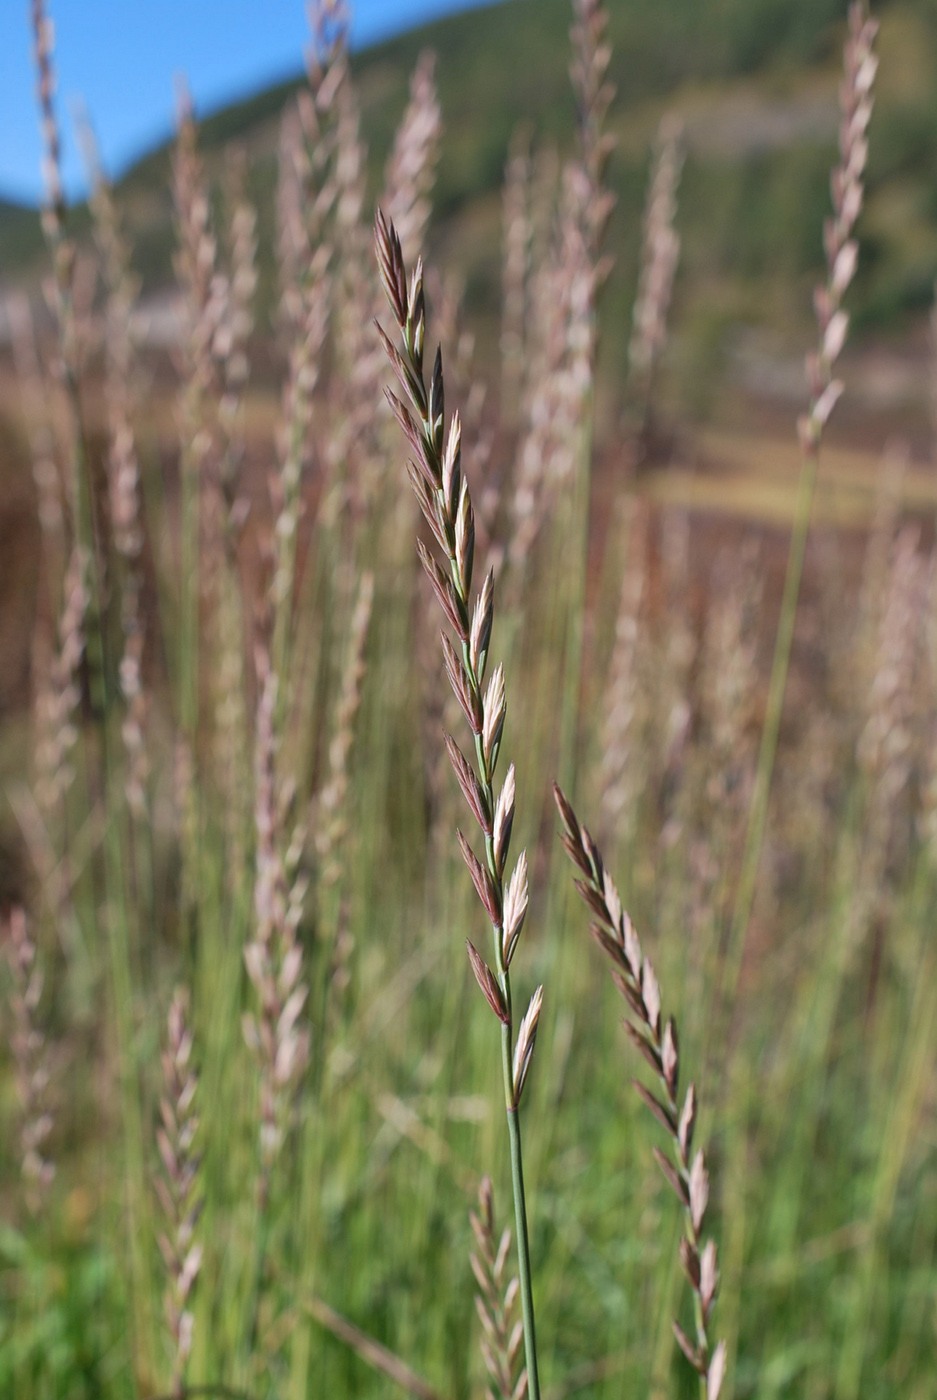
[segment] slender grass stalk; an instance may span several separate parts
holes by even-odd
[[[615,91],[607,76],[612,52],[608,39],[608,13],[602,0],[573,0],[571,83],[577,111],[578,153],[563,170],[554,286],[560,295],[559,357],[545,386],[554,419],[546,445],[546,506],[551,486],[561,488],[553,543],[564,563],[550,571],[550,635],[561,639],[558,727],[551,706],[549,684],[540,690],[548,730],[555,735],[557,753],[554,770],[573,794],[578,788],[581,761],[583,669],[592,506],[592,474],[595,438],[595,379],[599,328],[597,312],[598,296],[612,266],[612,257],[602,255],[603,240],[615,199],[605,183],[607,161],[615,142],[605,123]],[[570,891],[551,862],[545,914],[545,925],[552,935],[546,956],[558,984],[567,985],[567,944],[559,938]],[[549,1127],[532,1164],[537,1171],[552,1145]],[[523,580],[523,554],[513,586],[517,591]]]
[[[277,567],[272,586],[275,615],[272,648],[273,667],[282,683],[278,727],[282,725],[289,707],[294,635],[293,615],[302,496],[303,470],[307,453],[307,441],[312,412],[312,397],[318,378],[318,366],[327,331],[330,279],[328,270],[329,248],[320,241],[314,257],[310,257],[301,288],[301,309],[293,332],[286,397],[286,428],[279,472],[273,480],[273,491],[276,513]],[[311,201],[316,208],[320,201]]]
[[[514,131],[505,172],[502,199],[502,317],[500,339],[500,403],[502,419],[509,423],[515,424],[520,410],[526,366],[528,306],[531,244],[530,191],[532,172],[530,148],[531,132],[525,125]]]
[[[54,271],[56,329],[59,341],[59,371],[65,387],[69,411],[73,545],[88,580],[79,627],[83,630],[90,708],[99,730],[98,744],[85,737],[88,805],[100,800],[106,812],[114,800],[115,763],[110,708],[110,674],[105,633],[105,556],[82,401],[82,372],[86,334],[80,322],[76,294],[76,250],[65,229],[66,208],[61,183],[59,136],[53,102],[52,27],[42,0],[33,0],[32,16],[46,162],[47,198],[42,221]],[[137,1375],[147,1385],[153,1373],[151,1285],[143,1242],[149,1237],[142,1122],[139,1093],[139,1061],[133,1014],[129,897],[124,877],[128,852],[123,820],[115,814],[104,819],[102,860],[89,861],[93,901],[106,912],[124,1144],[124,1169],[128,1211],[127,1244],[130,1257],[130,1292]]]
[[[341,994],[350,975],[347,966],[349,936],[344,929],[344,846],[350,826],[349,785],[357,716],[366,669],[366,651],[373,599],[374,575],[365,572],[360,581],[329,750],[329,780],[313,801],[312,827],[319,864],[317,896],[318,956],[312,970],[312,1037],[319,1050],[312,1068],[301,1141],[300,1227],[304,1246],[299,1271],[299,1287],[305,1292],[311,1290],[320,1262],[316,1248],[320,1234],[317,1213],[328,1144],[325,1126],[334,1112],[333,1082],[326,1073],[325,1060],[330,1039],[340,1015]],[[309,1322],[294,1331],[291,1349],[291,1394],[298,1399],[306,1394],[311,1346]]]
[[[578,772],[583,648],[589,544],[593,442],[593,388],[591,382],[581,408],[583,417],[578,431],[578,467],[573,485],[573,496],[570,503],[572,554],[567,585],[563,590],[567,604],[559,745],[559,770],[568,786],[575,788]]]
[[[330,1333],[348,1346],[369,1365],[417,1400],[442,1400],[438,1392],[426,1381],[412,1370],[403,1360],[374,1338],[368,1335],[319,1297],[311,1295],[305,1301],[305,1311]]]
[[[193,750],[199,722],[200,676],[200,594],[203,571],[203,493],[208,458],[212,448],[212,438],[206,424],[206,398],[214,380],[210,349],[212,329],[209,308],[216,250],[210,227],[210,210],[197,149],[196,126],[188,93],[180,88],[178,103],[178,132],[173,164],[173,189],[179,244],[175,260],[177,277],[186,295],[186,368],[182,402],[183,433],[180,456],[181,508],[180,541],[180,582],[178,648],[178,709],[181,731]]]
[[[122,825],[114,818],[106,822],[104,831],[105,883],[108,898],[107,921],[118,1077],[124,1138],[125,1174],[128,1213],[127,1242],[131,1266],[130,1275],[138,1375],[147,1384],[152,1374],[153,1305],[152,1282],[144,1241],[151,1240],[149,1203],[146,1186],[146,1156],[140,1090],[140,1054],[134,1018],[134,989],[131,963],[129,902],[123,878],[128,854]],[[113,804],[117,798],[112,790],[104,800]]]
[[[510,1143],[520,1285],[529,1396],[538,1400],[540,1394],[524,1183],[519,1105],[533,1053],[542,1000],[542,988],[538,988],[517,1031],[515,1044],[510,967],[528,907],[526,852],[521,854],[505,891],[504,875],[515,811],[515,778],[512,764],[496,798],[493,784],[501,747],[506,708],[503,666],[495,668],[483,697],[494,611],[494,576],[489,572],[469,614],[475,547],[474,511],[468,484],[461,467],[461,428],[457,413],[452,416],[446,436],[442,355],[438,349],[428,390],[423,369],[425,314],[421,259],[408,281],[397,231],[378,210],[375,239],[384,290],[402,336],[402,356],[378,325],[382,342],[411,408],[387,390],[388,400],[417,460],[409,463],[410,481],[425,518],[450,567],[448,577],[422,543],[417,544],[421,561],[447,621],[461,643],[461,659],[445,632],[442,639],[447,675],[474,737],[476,768],[471,765],[450,735],[445,742],[462,792],[484,836],[485,864],[480,863],[460,830],[459,843],[478,896],[492,924],[495,974],[469,941],[467,945],[471,966],[482,992],[501,1025],[502,1075]]]
[[[66,228],[67,211],[61,179],[61,143],[54,103],[56,81],[53,60],[53,25],[46,11],[45,0],[32,0],[31,12],[43,143],[46,193],[41,222],[53,270],[54,308],[59,347],[57,370],[64,387],[69,416],[69,459],[68,504],[66,541],[70,551],[73,541],[85,552],[91,584],[87,602],[85,622],[89,696],[96,720],[103,721],[107,711],[107,674],[102,613],[102,552],[98,518],[89,463],[87,436],[81,393],[81,372],[85,338],[75,304],[76,247]]]
[[[5,307],[9,325],[13,360],[22,405],[36,491],[42,548],[38,587],[47,589],[47,606],[52,608],[57,591],[54,585],[55,577],[65,568],[63,555],[65,523],[64,492],[56,455],[54,436],[50,422],[46,388],[41,371],[35,324],[28,296],[21,289],[7,295]]]
[[[863,174],[867,158],[866,132],[872,109],[871,91],[878,63],[872,49],[878,23],[866,17],[863,4],[855,0],[849,11],[849,29],[844,52],[844,76],[841,86],[840,164],[833,171],[831,183],[834,214],[823,227],[828,274],[826,284],[816,290],[814,301],[819,333],[819,347],[806,358],[810,395],[809,411],[798,423],[802,459],[782,602],[749,818],[721,988],[722,1007],[733,1001],[742,965],[762,853],[808,535],[824,428],[844,387],[833,375],[833,367],[844,345],[849,317],[840,304],[858,265],[858,245],[851,237],[863,200]]]
[[[627,402],[625,420],[629,444],[639,464],[650,426],[656,373],[667,342],[667,319],[680,251],[680,239],[674,227],[679,182],[684,158],[682,124],[677,114],[669,113],[662,118],[657,134],[643,221],[643,239],[638,289],[633,310],[633,325],[628,352]]]
[[[826,284],[816,289],[814,300],[819,336],[818,348],[808,355],[806,364],[810,396],[808,412],[798,423],[802,460],[778,629],[744,847],[725,958],[719,969],[710,1037],[719,1034],[733,1006],[741,972],[760,867],[794,635],[823,431],[844,386],[832,373],[845,341],[849,322],[841,301],[856,272],[859,246],[851,236],[862,205],[864,172],[868,150],[866,134],[872,110],[871,91],[878,63],[872,49],[878,22],[867,18],[862,0],[854,0],[849,11],[849,27],[844,52],[844,75],[840,89],[840,162],[831,177],[833,216],[824,226],[824,245],[828,272]],[[729,1129],[727,1179],[740,1173],[745,1147],[743,1128],[738,1124]],[[737,1083],[744,1070],[737,1056],[731,1065],[729,1099],[737,1099]],[[738,1276],[729,1279],[735,1297]],[[743,1242],[732,1253],[741,1258]]]
[[[916,972],[915,987],[900,1063],[881,1137],[871,1200],[871,1230],[854,1279],[849,1320],[840,1354],[833,1400],[858,1400],[864,1369],[873,1300],[882,1283],[887,1265],[885,1254],[885,1235],[895,1208],[901,1172],[917,1126],[932,1075],[937,1005],[937,960],[932,946],[926,946]]]
[[[269,643],[257,643],[256,659],[259,689],[255,741],[255,783],[256,869],[254,887],[254,935],[244,950],[244,963],[256,993],[257,1009],[243,1019],[244,1036],[257,1059],[260,1071],[260,1100],[259,1167],[256,1184],[257,1219],[251,1333],[256,1341],[259,1303],[271,1223],[271,1194],[283,1144],[291,1127],[293,1103],[309,1059],[310,1035],[302,1017],[309,994],[302,945],[297,936],[308,882],[297,871],[296,847],[283,815],[282,782],[278,769],[276,725],[278,678],[270,665]]]
[[[613,834],[620,850],[630,851],[636,828],[638,804],[646,762],[642,730],[642,691],[640,670],[641,612],[647,593],[648,536],[649,514],[645,500],[632,496],[628,500],[620,534],[625,566],[621,569],[620,593],[606,687],[600,763],[600,802],[606,839]]]

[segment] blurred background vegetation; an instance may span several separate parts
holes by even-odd
[[[703,419],[713,412],[741,327],[762,328],[788,351],[801,344],[810,315],[809,291],[822,263],[821,227],[835,142],[842,7],[836,0],[736,0],[699,4],[686,0],[630,0],[610,7],[611,77],[618,91],[611,127],[618,141],[608,177],[619,198],[609,238],[616,262],[603,313],[606,378],[613,383],[626,345],[638,265],[640,225],[650,142],[664,109],[674,107],[685,119],[689,152],[679,218],[684,251],[674,328],[674,392],[679,405]],[[510,141],[520,123],[534,143],[552,142],[565,153],[574,139],[574,109],[568,82],[567,7],[563,0],[512,0],[490,8],[448,18],[353,56],[374,194],[406,99],[408,75],[423,47],[434,49],[447,144],[435,191],[431,246],[435,257],[465,278],[466,309],[474,325],[494,336],[500,297],[500,192]],[[934,146],[937,9],[930,0],[896,0],[878,7],[883,65],[871,149],[862,264],[851,310],[857,327],[901,337],[932,302],[936,211]],[[262,214],[260,257],[267,314],[273,305],[273,212],[277,119],[299,79],[206,118],[201,145],[215,169],[228,142],[244,142],[251,157],[250,189]],[[173,238],[167,146],[140,160],[117,185],[144,291],[153,293],[171,283]],[[6,284],[37,275],[44,255],[38,217],[28,210],[0,202],[0,276]]]
[[[557,853],[548,785],[564,755],[557,696],[576,692],[581,787],[681,1027],[686,1064],[700,1068],[724,1285],[717,1318],[732,1357],[723,1400],[927,1400],[937,1371],[937,1013],[934,945],[937,843],[925,822],[937,706],[932,308],[937,267],[937,2],[900,0],[878,6],[880,59],[843,399],[826,439],[761,879],[730,1009],[719,1002],[800,464],[794,423],[806,404],[804,351],[816,342],[812,290],[822,278],[845,27],[841,0],[609,0],[613,209],[604,245],[614,262],[601,296],[590,527],[577,538],[564,504],[544,526],[522,601],[496,620],[494,651],[508,658],[510,755],[518,766],[518,845],[529,848],[535,893],[518,972],[526,992],[542,979],[547,1000],[525,1117],[538,1320],[547,1395],[690,1397],[699,1387],[674,1347],[669,1320],[690,1313],[676,1258],[678,1214],[650,1155],[656,1131],[629,1088],[635,1061]],[[120,780],[94,787],[103,743],[83,675],[77,779],[64,823],[78,933],[72,947],[38,920],[50,988],[43,1006],[58,1091],[53,1146],[58,1169],[46,1209],[34,1218],[23,1206],[15,1132],[0,1142],[0,1392],[17,1400],[151,1400],[169,1385],[154,1179],[166,1011],[177,980],[191,986],[198,1069],[206,1256],[195,1292],[192,1384],[224,1383],[251,1400],[389,1396],[392,1383],[308,1314],[307,1298],[320,1297],[416,1368],[446,1400],[483,1394],[466,1217],[483,1170],[494,1175],[501,1222],[508,1220],[507,1156],[496,1098],[497,1040],[465,965],[464,938],[484,936],[450,833],[457,816],[451,774],[437,771],[443,714],[435,642],[415,569],[400,442],[380,423],[381,509],[353,531],[321,507],[328,451],[312,447],[296,587],[297,653],[283,753],[304,804],[321,794],[340,705],[358,573],[374,570],[375,600],[349,770],[340,876],[330,885],[317,855],[299,936],[313,970],[312,1067],[271,1209],[264,1268],[258,1268],[256,1069],[240,1031],[252,994],[241,954],[253,927],[253,655],[245,646],[241,751],[217,755],[206,740],[195,836],[174,808],[180,468],[188,440],[180,408],[171,145],[123,173],[114,190],[151,334],[137,415],[145,536],[143,593],[153,769],[148,891],[132,877],[123,949],[112,946],[115,858],[102,853]],[[487,391],[472,439],[510,482],[521,431],[501,404],[502,188],[512,142],[564,160],[576,149],[567,0],[511,0],[409,33],[350,59],[368,157],[367,225],[421,51],[433,49],[443,130],[425,258],[463,289],[458,325],[475,335],[469,368],[449,343],[450,401],[467,405],[472,383]],[[21,799],[30,766],[33,638],[61,612],[39,581],[40,532],[20,386],[0,309],[0,770],[0,905],[46,899]],[[284,378],[275,205],[279,119],[304,78],[208,116],[198,130],[217,227],[225,228],[230,150],[247,152],[246,194],[257,210],[257,321],[239,419],[250,524],[230,574],[251,636]],[[622,418],[652,142],[666,111],[682,117],[686,152],[676,220],[682,247],[647,456],[636,472]],[[617,827],[600,805],[616,624],[634,622],[632,803]],[[0,202],[0,294],[26,290],[42,337],[52,338],[40,291],[49,266],[37,212]],[[860,741],[873,720],[895,736],[902,779],[892,799]],[[107,429],[99,374],[84,387],[94,459],[104,461]],[[0,1074],[2,1122],[17,1120],[13,1058]],[[584,667],[569,678],[570,617],[582,628]],[[91,211],[69,210],[69,231],[90,250]],[[331,353],[320,396],[327,435],[337,372]],[[340,932],[345,982],[331,991]],[[211,634],[201,664],[212,689]],[[888,640],[911,637],[897,662]]]

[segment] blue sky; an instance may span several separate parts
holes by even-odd
[[[70,196],[83,190],[81,167],[71,129],[71,112],[80,98],[89,110],[109,173],[114,174],[166,135],[172,125],[175,75],[185,73],[199,111],[206,112],[299,71],[308,34],[305,0],[49,0],[55,27],[59,117],[64,135],[64,172]],[[0,0],[0,196],[35,202],[41,194],[40,147],[35,108],[35,80],[29,20],[29,0]],[[359,48],[437,16],[483,4],[492,0],[358,0],[353,6],[352,44]]]

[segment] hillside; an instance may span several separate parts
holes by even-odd
[[[821,259],[820,229],[828,206],[828,174],[836,138],[836,94],[844,4],[835,0],[621,0],[611,7],[612,75],[618,91],[613,120],[619,143],[609,171],[619,199],[609,235],[617,266],[606,295],[606,355],[617,363],[626,337],[634,284],[649,144],[662,111],[673,105],[686,120],[688,155],[678,212],[684,252],[675,312],[678,327],[672,367],[679,398],[694,415],[706,416],[736,342],[736,328],[771,326],[772,345],[780,354],[800,345],[810,310],[810,286]],[[464,273],[469,308],[484,338],[493,332],[499,281],[499,189],[510,137],[520,121],[527,124],[535,144],[570,145],[575,118],[567,79],[569,0],[507,0],[503,3],[439,21],[354,56],[374,188],[406,98],[408,74],[424,46],[436,50],[445,129],[432,235],[434,256]],[[880,92],[872,130],[868,205],[862,224],[863,258],[851,305],[858,325],[890,333],[931,301],[937,258],[937,9],[930,0],[902,0],[882,7]],[[249,151],[251,190],[261,212],[261,263],[270,274],[277,117],[300,77],[207,117],[201,144],[216,172],[227,144],[237,141]],[[168,144],[141,159],[118,183],[145,290],[157,289],[171,278],[172,232]],[[37,218],[29,211],[0,203],[0,284],[35,275],[42,253]],[[74,211],[78,230],[85,222],[84,210]]]

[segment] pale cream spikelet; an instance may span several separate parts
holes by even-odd
[[[827,265],[827,282],[815,290],[814,302],[819,334],[818,348],[807,356],[806,368],[810,394],[810,407],[798,425],[803,453],[816,453],[826,424],[843,389],[842,381],[833,377],[833,369],[846,341],[849,319],[842,305],[843,296],[854,277],[858,262],[858,245],[851,236],[864,200],[864,174],[868,156],[867,130],[873,106],[872,90],[878,62],[872,48],[878,29],[877,21],[867,17],[860,0],[853,0],[849,10],[847,39],[844,51],[844,75],[840,87],[840,162],[832,173],[833,216],[824,225],[824,247]]]
[[[275,724],[278,682],[264,645],[259,644],[256,657],[259,689],[255,745],[255,804],[256,862],[254,886],[254,934],[244,951],[244,962],[257,997],[257,1009],[244,1017],[244,1037],[259,1059],[261,1083],[261,1170],[258,1184],[261,1203],[267,1199],[272,1171],[289,1127],[293,1100],[309,1057],[309,1035],[301,1017],[308,995],[298,931],[306,888],[306,880],[294,873],[285,852],[290,845],[286,808],[277,772],[277,738]]]
[[[58,626],[58,644],[46,682],[36,698],[35,713],[37,734],[35,753],[37,802],[47,818],[54,813],[61,815],[61,806],[74,777],[72,755],[79,738],[80,670],[86,644],[85,617],[90,595],[87,579],[88,559],[83,547],[76,542],[72,549],[65,576],[63,606]]]
[[[625,561],[606,692],[601,764],[601,810],[606,827],[616,832],[619,840],[626,846],[632,834],[642,783],[647,768],[643,730],[647,723],[645,677],[641,671],[642,608],[646,598],[647,555],[649,516],[647,502],[635,498],[630,507]]]
[[[25,913],[21,908],[14,908],[4,923],[7,953],[12,979],[9,1038],[15,1069],[16,1087],[20,1105],[19,1141],[21,1170],[27,1207],[34,1215],[41,1208],[55,1174],[55,1165],[48,1153],[48,1142],[54,1123],[52,1103],[49,1042],[40,1022],[39,1009],[44,987],[44,977],[36,941],[30,936]]]
[[[164,1309],[169,1335],[172,1371],[172,1395],[183,1396],[195,1319],[190,1305],[192,1291],[201,1267],[204,1247],[195,1235],[202,1205],[199,1176],[200,1158],[196,1149],[199,1121],[196,1109],[198,1076],[192,1064],[193,1037],[189,1024],[189,1000],[186,988],[175,989],[168,1015],[168,1038],[162,1056],[163,1084],[157,1140],[163,1174],[156,1179],[156,1189],[167,1227],[158,1238],[167,1274]]]

